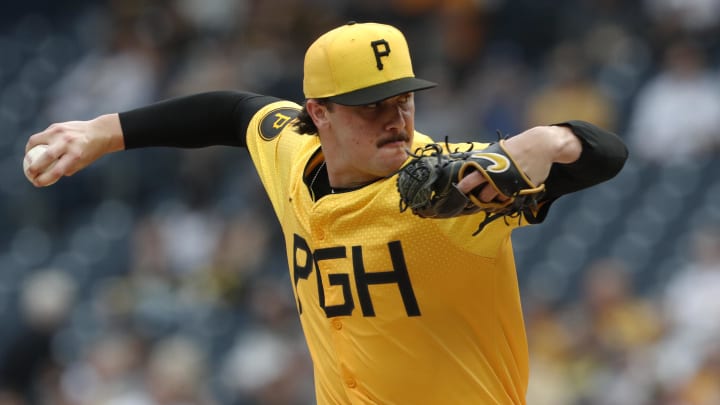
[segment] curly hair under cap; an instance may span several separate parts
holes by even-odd
[[[315,124],[309,114],[307,110],[307,100],[303,105],[302,110],[296,118],[293,124],[296,129],[298,133],[302,134],[313,135],[317,135],[318,130]],[[319,99],[315,99],[319,104],[324,105],[329,109],[331,109],[332,102],[326,98]]]

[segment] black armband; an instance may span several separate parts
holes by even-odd
[[[215,91],[170,99],[119,114],[125,143],[125,149],[129,149],[154,146],[164,146],[186,148],[197,148],[215,145],[246,146],[245,139],[248,125],[254,114],[262,107],[279,99],[247,92]]]

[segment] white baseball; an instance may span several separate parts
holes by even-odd
[[[45,152],[49,145],[41,144],[37,145],[28,151],[25,156],[23,162],[23,169],[26,177],[32,182],[33,178],[29,175],[28,170],[29,166]],[[45,172],[50,171],[55,164],[55,161],[43,171]],[[54,182],[51,183],[46,185],[52,185]]]

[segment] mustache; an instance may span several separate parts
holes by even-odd
[[[406,132],[399,132],[401,133],[394,134],[386,138],[379,139],[376,145],[379,148],[387,144],[395,142],[408,142],[410,138]]]

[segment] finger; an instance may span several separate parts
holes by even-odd
[[[65,145],[54,143],[56,144],[49,145],[42,154],[38,155],[34,160],[30,162],[28,169],[30,176],[37,176],[50,170],[60,159],[64,155]]]
[[[31,149],[36,146],[42,144],[50,144],[54,136],[61,131],[61,126],[58,124],[52,124],[44,130],[34,134],[29,137],[25,147],[25,152],[27,153]]]
[[[473,171],[467,175],[459,182],[457,186],[460,191],[466,194],[478,187],[487,182],[487,180],[481,173],[477,171]]]
[[[47,142],[43,141],[44,137],[43,131],[39,133],[33,134],[33,135],[29,137],[25,147],[25,153],[26,153],[34,147],[41,144],[47,144],[45,143]]]
[[[477,195],[478,199],[483,202],[488,202],[493,201],[497,196],[498,198],[498,193],[494,188],[489,185],[486,185]]]
[[[24,158],[23,166],[27,176],[31,179],[35,177],[44,171],[48,167],[43,163],[45,152],[38,154],[33,154],[27,153]]]
[[[56,182],[61,177],[65,175],[72,160],[67,154],[63,152],[66,149],[64,144],[56,142],[44,149],[44,152],[36,156],[29,163],[27,170],[28,177],[35,186],[42,187],[50,185]]]
[[[62,176],[53,168],[52,170],[42,173],[36,177],[32,179],[32,184],[37,187],[44,187],[49,186],[57,182]]]
[[[69,175],[67,172],[73,163],[73,159],[67,155],[64,155],[59,158],[54,158],[49,165],[43,168],[32,180],[33,184],[38,187],[43,187],[51,185],[58,181],[62,177],[65,175]],[[49,156],[50,152],[45,154]]]

